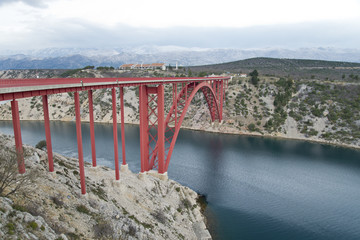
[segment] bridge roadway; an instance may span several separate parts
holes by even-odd
[[[122,146],[122,162],[121,169],[127,169],[125,150],[124,121],[124,110],[123,87],[138,86],[139,90],[140,147],[141,157],[141,176],[153,169],[157,168],[159,178],[167,178],[167,169],[169,165],[172,152],[183,120],[193,97],[199,91],[203,93],[209,109],[212,121],[222,120],[222,111],[226,85],[231,78],[219,76],[219,77],[185,78],[62,78],[30,79],[0,79],[0,101],[11,100],[12,118],[19,173],[25,173],[25,168],[22,144],[19,110],[17,99],[38,96],[42,96],[44,119],[49,171],[54,172],[49,116],[48,95],[69,92],[74,92],[75,115],[76,121],[79,166],[81,190],[81,194],[86,194],[85,174],[82,141],[79,91],[88,91],[89,116],[92,157],[92,166],[96,168],[96,157],[93,108],[93,90],[111,88],[112,92],[112,108],[114,147],[115,175],[116,181],[120,178],[118,151],[116,92],[116,88],[120,89],[121,130]],[[165,119],[164,106],[164,84],[172,84],[173,101],[169,112]],[[153,135],[151,128],[157,129],[157,133]],[[177,91],[180,84],[180,92]]]
[[[0,79],[0,101],[44,95],[60,93],[72,91],[77,91],[92,90],[104,88],[111,88],[117,86],[122,87],[155,84],[166,84],[179,83],[198,82],[222,80],[228,80],[230,77],[205,77],[201,78],[53,78],[21,79]]]

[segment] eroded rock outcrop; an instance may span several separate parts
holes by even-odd
[[[25,161],[27,172],[37,175],[35,183],[24,192],[19,192],[11,196],[11,198],[0,197],[0,238],[20,239],[207,239],[212,238],[204,225],[204,218],[196,201],[198,196],[194,191],[171,180],[161,180],[155,177],[147,175],[141,178],[136,174],[129,171],[121,172],[120,181],[114,181],[114,170],[101,166],[94,168],[89,164],[85,165],[87,195],[81,195],[77,159],[69,158],[54,153],[54,159],[55,173],[47,172],[47,152],[28,146],[24,146]],[[0,134],[1,155],[4,151],[14,151],[14,139],[9,136]]]

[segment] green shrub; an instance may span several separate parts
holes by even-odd
[[[69,70],[61,74],[60,77],[65,78],[73,75],[82,70],[80,69],[71,69],[73,70]]]
[[[38,142],[35,147],[42,150],[42,149],[46,148],[46,140],[42,140]]]
[[[318,133],[319,132],[314,129],[310,129],[308,132],[309,135],[312,136],[316,136]]]
[[[28,223],[27,227],[33,229],[31,230],[36,230],[38,228],[38,224],[34,221],[32,221]]]
[[[78,212],[90,215],[90,210],[85,206],[81,204],[80,206],[79,204],[76,208],[76,209]]]
[[[23,212],[27,212],[27,209],[23,206],[16,204],[14,204],[12,205],[13,209]]]
[[[15,233],[15,228],[16,230],[15,225],[15,224],[11,222],[8,222],[6,225],[7,231],[8,229],[8,234],[10,235],[14,235]]]
[[[323,115],[323,113],[324,109],[317,108],[319,107],[317,106],[316,106],[312,108],[311,111],[314,116],[318,117],[322,117]]]
[[[93,228],[96,239],[112,239],[113,233],[114,235],[114,230],[111,224],[112,223],[104,220],[101,220],[99,223],[94,226],[94,228]]]
[[[248,125],[248,129],[251,131],[255,131],[256,127],[254,123],[252,123]]]

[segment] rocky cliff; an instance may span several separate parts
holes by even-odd
[[[205,226],[200,206],[197,202],[198,195],[194,191],[171,180],[160,180],[147,174],[141,178],[136,174],[127,171],[121,172],[120,181],[115,181],[114,170],[101,166],[91,167],[88,163],[85,168],[87,195],[81,195],[77,159],[54,154],[54,160],[55,172],[51,173],[47,171],[47,155],[45,151],[24,145],[24,154],[27,174],[34,175],[33,182],[22,191],[18,191],[8,197],[0,197],[0,239],[145,239],[210,239],[211,237]],[[0,134],[0,163],[8,153],[14,154],[14,139],[9,136]],[[5,192],[11,191],[8,188]]]

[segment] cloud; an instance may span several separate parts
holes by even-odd
[[[293,24],[250,27],[245,28],[187,27],[155,28],[133,27],[123,24],[119,24],[113,27],[108,27],[79,19],[40,19],[27,27],[27,30],[0,37],[0,50],[9,49],[35,49],[51,47],[66,48],[105,48],[134,47],[142,45],[174,45],[188,47],[217,48],[238,48],[242,49],[257,48],[269,48],[276,47],[292,49],[306,47],[326,47],[349,48],[359,48],[358,44],[360,41],[360,32],[354,30],[359,28],[359,22],[325,22]]]
[[[45,3],[47,1],[45,0],[2,0],[0,3],[0,8],[3,5],[14,3],[18,3],[20,2],[33,7],[38,8],[45,8],[49,6]]]
[[[306,47],[317,47],[322,46],[327,47],[358,48],[358,42],[360,42],[360,33],[353,30],[358,28],[360,24],[354,23],[326,22],[320,22],[318,23],[306,23],[302,24],[280,25],[240,28],[219,28],[209,27],[205,28],[197,27],[177,27],[160,29],[148,28],[135,28],[124,25],[119,25],[114,28],[103,28],[99,26],[94,27],[90,24],[81,25],[83,28],[69,29],[58,29],[59,32],[63,32],[63,37],[62,41],[66,42],[69,36],[74,40],[82,38],[81,42],[91,48],[91,45],[112,47],[125,45],[126,46],[151,45],[176,45],[190,47],[225,48],[256,48],[279,47],[293,48]]]

